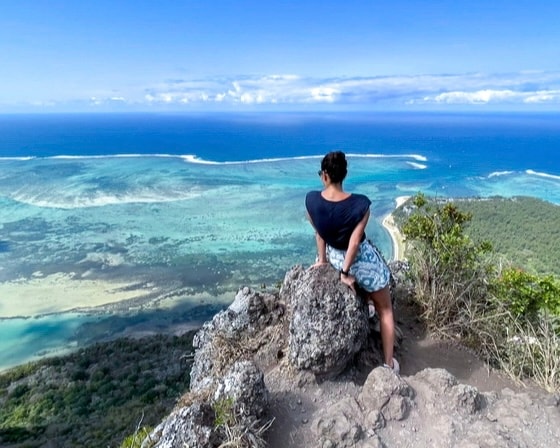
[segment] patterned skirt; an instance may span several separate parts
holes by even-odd
[[[383,257],[377,247],[368,240],[364,240],[360,245],[355,259],[348,272],[355,277],[357,282],[360,287],[369,292],[374,292],[382,289],[389,284],[391,273]],[[338,270],[342,268],[346,253],[346,251],[337,249],[327,245],[327,257],[331,265]]]

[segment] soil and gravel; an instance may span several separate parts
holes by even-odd
[[[452,343],[440,341],[426,334],[413,308],[405,303],[397,309],[396,318],[403,337],[396,354],[401,366],[400,378],[414,389],[414,405],[402,420],[388,422],[384,428],[368,428],[355,445],[351,442],[326,442],[318,438],[316,421],[330,409],[335,409],[350,400],[359,397],[368,372],[349,373],[335,380],[317,381],[313,375],[292,371],[286,362],[281,362],[265,372],[265,381],[271,397],[270,412],[274,422],[268,433],[267,440],[270,448],[324,448],[337,446],[438,448],[459,446],[467,448],[484,447],[532,447],[550,448],[560,446],[560,394],[549,393],[534,384],[515,382],[500,372],[490,369],[472,353]],[[437,402],[448,398],[435,396],[428,390],[423,390],[422,382],[417,379],[421,371],[432,368],[444,369],[457,379],[458,383],[475,387],[484,398],[478,417],[466,412],[456,412]],[[339,419],[334,424],[340,433],[345,431]],[[463,433],[469,434],[460,442]]]

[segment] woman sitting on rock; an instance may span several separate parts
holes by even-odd
[[[372,301],[379,316],[384,359],[384,366],[390,368],[398,374],[400,365],[393,356],[393,348],[395,335],[392,304],[389,290],[390,272],[377,248],[366,239],[365,230],[370,214],[370,200],[366,195],[344,192],[342,183],[347,174],[347,162],[344,152],[336,151],[325,155],[321,163],[321,169],[318,173],[324,185],[323,191],[311,191],[306,196],[306,207],[309,219],[315,229],[318,257],[313,267],[329,263],[340,272],[340,280],[356,293],[355,284],[367,292],[368,303]]]

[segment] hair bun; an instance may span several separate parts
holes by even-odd
[[[341,151],[333,151],[327,154],[326,154],[321,163],[321,169],[327,173],[333,183],[337,183],[343,181],[347,174],[347,163],[345,154]]]
[[[344,161],[346,160],[345,153],[341,151],[335,151],[334,153],[335,159],[341,159],[339,160]]]

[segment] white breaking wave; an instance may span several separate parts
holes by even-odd
[[[214,165],[223,164],[220,162],[210,161],[198,158],[196,155],[182,155],[178,157],[189,163],[205,164],[210,165]]]
[[[79,159],[99,159],[122,158],[144,158],[148,157],[169,158],[179,158],[183,156],[168,154],[146,154],[133,153],[129,154],[122,154],[100,155],[60,155],[44,157],[46,159],[72,159],[70,160]]]
[[[219,162],[202,159],[194,155],[183,155],[181,156],[177,156],[189,163],[220,165],[235,165],[252,163],[266,163],[296,160],[301,160],[322,159],[324,155],[295,156],[291,157],[268,158],[237,161],[229,161]],[[428,161],[427,157],[416,154],[368,154],[346,153],[346,157],[359,158],[400,158],[402,159],[411,158],[418,161],[426,162]]]
[[[503,176],[515,173],[513,172],[515,171],[497,171],[489,174],[487,177],[490,178],[502,176]]]
[[[252,163],[265,163],[294,160],[320,159],[325,155],[316,155],[285,157],[257,159],[236,161],[225,161],[221,162],[203,159],[193,154],[178,155],[154,153],[146,154],[132,153],[130,154],[85,155],[60,155],[41,157],[30,156],[20,157],[0,157],[0,161],[5,160],[13,160],[24,161],[38,159],[77,160],[100,159],[123,158],[178,158],[190,163],[220,165],[232,165]],[[346,153],[346,157],[361,158],[396,158],[405,159],[410,158],[420,162],[428,162],[427,157],[417,154],[368,154]]]
[[[359,157],[374,158],[411,158],[418,161],[424,162],[428,161],[427,157],[417,154],[347,154],[347,156]]]
[[[130,194],[117,195],[119,194],[101,194],[94,196],[82,196],[78,195],[63,197],[46,199],[41,197],[22,194],[15,195],[12,199],[18,202],[33,206],[44,208],[75,209],[80,208],[99,207],[113,205],[120,205],[138,203],[154,203],[173,202],[192,199],[200,196],[200,193],[188,192],[181,192],[172,197],[154,192],[152,193]]]
[[[214,165],[233,165],[252,164],[267,163],[287,161],[294,160],[302,160],[321,159],[324,155],[310,156],[298,156],[282,158],[268,158],[247,160],[237,161],[226,161],[222,162],[210,161],[203,159],[193,155],[186,155],[182,156],[179,156],[187,162],[192,163]]]
[[[408,160],[406,163],[411,166],[417,169],[426,169],[427,167],[427,165],[422,164],[414,162],[409,162]]]
[[[0,157],[0,161],[24,161],[36,159],[35,158],[34,156],[23,156],[21,157]]]
[[[536,171],[528,169],[528,170],[525,171],[526,173],[527,174],[556,180],[560,180],[560,176]]]

